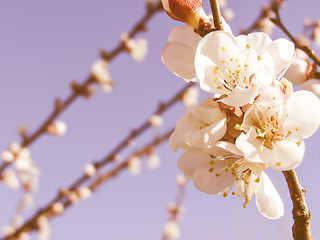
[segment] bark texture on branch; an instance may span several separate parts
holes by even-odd
[[[292,214],[293,214],[294,224],[292,228],[292,233],[294,240],[311,240],[315,239],[312,236],[310,222],[311,215],[310,211],[307,206],[306,201],[306,188],[302,187],[298,179],[296,172],[293,169],[288,171],[284,171],[283,173],[286,179],[287,184],[289,189],[291,199],[293,203],[293,207]]]

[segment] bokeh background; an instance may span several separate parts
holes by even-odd
[[[111,50],[118,44],[120,35],[130,30],[145,12],[145,0],[126,0],[122,1],[100,0],[87,1],[83,0],[29,1],[0,1],[0,150],[5,150],[11,141],[21,141],[15,127],[22,123],[28,125],[32,133],[53,109],[53,103],[56,96],[64,99],[71,91],[69,85],[72,80],[84,81],[89,76],[91,64],[99,58],[100,49]],[[165,101],[186,84],[166,69],[160,59],[161,51],[173,27],[184,25],[170,19],[165,13],[160,12],[149,22],[147,32],[137,35],[149,41],[149,53],[144,63],[136,63],[128,53],[121,53],[110,65],[110,71],[115,83],[114,91],[107,95],[97,87],[96,94],[90,99],[80,98],[59,118],[68,124],[68,134],[60,138],[47,135],[40,137],[30,149],[35,163],[41,170],[39,190],[35,194],[35,207],[24,212],[26,218],[54,197],[59,188],[67,186],[82,174],[83,164],[102,158],[133,129],[148,119],[161,101]],[[173,153],[166,142],[156,149],[161,158],[160,168],[151,171],[144,166],[141,175],[134,177],[126,171],[104,185],[89,199],[69,209],[51,222],[53,240],[62,239],[160,239],[167,216],[166,205],[175,199],[178,191],[175,178],[178,173],[176,162],[181,153]],[[267,171],[285,203],[285,214],[280,220],[269,220],[260,215],[253,200],[244,210],[243,199],[204,194],[193,187],[193,183],[189,181],[184,204],[186,210],[181,226],[182,240],[207,239],[291,239],[291,215],[292,205],[282,172]],[[312,228],[315,239],[320,239],[319,174],[319,146],[320,136],[319,132],[306,141],[306,152],[304,160],[297,170],[301,182],[307,189],[307,202],[312,214]],[[320,2],[309,0],[290,0],[280,14],[289,30],[296,35],[303,29],[303,18],[308,17],[314,20],[319,19]],[[247,27],[256,19],[262,6],[270,1],[228,0],[228,6],[234,10],[235,18],[230,24],[235,34],[240,26]],[[186,109],[181,102],[164,115],[164,127],[150,129],[121,155],[125,157],[159,134],[172,127]],[[7,224],[15,210],[15,206],[22,194],[19,190],[12,190],[0,184],[0,226]],[[271,38],[286,37],[277,28]],[[205,1],[205,9],[209,12],[209,1]],[[37,239],[36,234],[32,234],[32,239]],[[201,94],[202,99],[209,95]]]

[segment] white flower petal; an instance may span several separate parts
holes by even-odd
[[[305,90],[309,91],[313,93],[319,98],[320,98],[320,80],[318,79],[311,79],[307,81],[302,84],[301,87],[304,91]]]
[[[272,150],[265,148],[259,153],[261,160],[267,164],[272,168],[279,171],[283,171],[290,170],[296,168],[300,164],[303,159],[305,149],[305,145],[303,141],[298,143],[294,141],[286,140],[281,141],[275,141],[273,145],[273,149]]]
[[[196,48],[200,40],[202,39],[200,35],[196,33],[195,33],[193,28],[187,25],[183,27],[175,27],[171,32],[168,38],[168,42],[179,42],[184,44],[190,47],[195,51],[196,51]]]
[[[284,206],[280,196],[269,178],[264,172],[262,172],[260,177],[261,177],[260,183],[258,184],[258,188],[256,194],[256,204],[259,210],[262,215],[269,219],[277,219],[284,215]]]
[[[248,138],[250,137],[252,131],[255,131],[252,127],[249,132],[247,134],[241,133],[241,134],[236,140],[236,145],[238,149],[242,152],[243,157],[247,160],[251,162],[262,162],[259,156],[258,151],[253,145],[248,142]]]
[[[277,39],[271,43],[267,46],[266,51],[272,56],[274,64],[274,68],[275,76],[279,74],[290,65],[294,57],[295,51],[294,44],[291,42],[285,39]]]
[[[168,69],[178,76],[186,80],[187,81],[196,81],[196,78],[194,64],[194,59],[195,53],[193,49],[189,46],[179,42],[170,42],[163,48],[161,57],[163,62]]]
[[[194,173],[193,178],[194,184],[199,190],[208,194],[220,194],[224,192],[227,192],[232,188],[236,181],[234,176],[233,176],[231,171],[226,172],[225,170],[221,171],[220,176],[216,176],[216,174],[220,172],[221,169],[227,167],[227,165],[233,160],[226,160],[224,161],[216,161],[216,162],[213,167],[214,167],[214,171],[213,172],[209,172],[209,170],[212,166],[208,163],[202,167],[197,169]]]
[[[290,138],[294,138],[298,140],[303,138],[307,138],[311,136],[316,131],[317,131],[320,125],[320,100],[312,93],[304,90],[295,92],[288,98],[286,106],[288,116],[284,123],[284,128],[287,130],[291,130],[292,134],[291,134]]]
[[[267,34],[260,32],[256,33],[252,33],[248,34],[246,40],[247,44],[250,44],[251,47],[254,48],[257,53],[257,55],[262,55],[266,49],[266,46],[270,44],[272,41],[270,37]]]
[[[190,149],[190,150],[181,155],[178,161],[177,166],[178,164],[178,169],[184,173],[187,177],[192,178],[193,175],[196,170],[202,166],[208,164],[211,160],[211,158],[209,154],[205,152],[198,149]]]

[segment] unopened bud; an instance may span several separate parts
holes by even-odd
[[[162,0],[162,2],[164,9],[170,17],[176,20],[184,22],[195,29],[198,29],[201,24],[208,23],[210,22],[208,17],[204,11],[203,7],[202,6],[202,0]]]
[[[64,211],[64,205],[60,202],[56,202],[51,205],[51,209],[54,214],[62,214]]]
[[[162,117],[159,115],[155,114],[151,116],[149,121],[150,121],[151,126],[155,127],[159,127],[163,125],[164,121]]]
[[[85,172],[86,176],[90,177],[93,176],[96,172],[96,167],[95,169],[94,165],[90,164],[85,164],[83,170],[84,168],[84,174]]]
[[[88,199],[91,195],[92,192],[91,192],[90,188],[83,186],[81,186],[77,188],[77,192],[79,196],[79,198],[83,200]]]
[[[67,130],[67,126],[65,122],[61,121],[56,121],[52,123],[48,126],[47,130],[48,132],[49,133],[56,136],[61,136],[65,135],[65,134]]]
[[[186,185],[187,181],[186,177],[180,174],[178,176],[177,174],[176,180],[177,184],[181,187],[184,187]]]
[[[128,164],[128,168],[130,172],[133,176],[136,176],[140,174],[141,172],[141,161],[139,157],[131,157]]]
[[[1,159],[2,158],[4,162],[9,162],[7,163],[12,162],[14,161],[14,156],[12,152],[10,151],[3,151],[1,155]]]

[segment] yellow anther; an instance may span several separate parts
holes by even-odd
[[[217,89],[223,89],[223,87],[219,86],[218,85]]]
[[[230,58],[230,61],[233,61],[233,58]]]
[[[224,45],[222,48],[222,51],[226,52],[227,50],[227,49]]]
[[[213,71],[214,74],[217,74],[219,71],[219,66],[216,66]]]
[[[232,195],[235,195],[235,192],[232,192]]]
[[[213,172],[214,170],[214,168],[213,167],[209,169],[209,172]]]
[[[260,61],[262,60],[262,56],[260,54],[258,57],[259,62]]]
[[[277,162],[276,164],[277,166],[281,166],[281,162]]]
[[[223,60],[221,60],[221,63],[225,64],[226,62]]]
[[[218,77],[216,75],[213,79],[213,81],[215,84],[218,80]]]
[[[223,195],[223,197],[227,197],[228,193],[227,195],[227,192],[224,192]]]
[[[301,128],[296,128],[296,131],[299,131],[300,129]]]
[[[263,152],[263,147],[261,147],[263,146],[259,147],[259,151],[262,152]]]
[[[239,124],[237,124],[234,126],[235,130],[242,130],[242,126]]]
[[[259,177],[254,181],[258,183],[260,182],[260,177]]]
[[[249,44],[247,44],[246,47],[248,49],[252,46]]]
[[[213,159],[211,162],[210,160],[210,165],[214,165],[215,163],[215,161]]]
[[[298,147],[299,146],[301,145],[301,142],[298,142],[296,143]]]
[[[216,177],[218,177],[222,174],[216,174]]]

